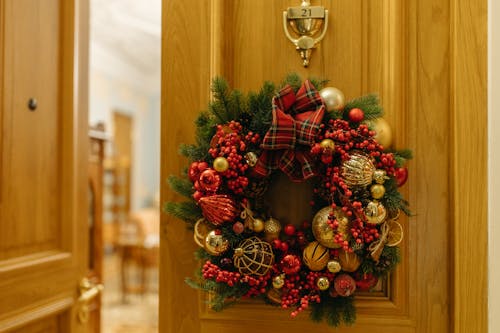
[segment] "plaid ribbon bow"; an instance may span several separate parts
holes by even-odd
[[[254,169],[257,175],[264,177],[270,174],[273,170],[280,169],[294,182],[299,182],[314,176],[313,159],[310,153],[310,148],[315,142],[325,111],[325,106],[317,90],[310,81],[306,80],[295,95],[292,87],[287,85],[273,98],[272,105],[273,122],[270,128],[266,134],[261,145],[263,151]]]

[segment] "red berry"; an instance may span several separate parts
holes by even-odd
[[[286,252],[288,251],[289,247],[288,243],[286,242],[282,242],[280,245],[280,247],[281,251]]]
[[[284,229],[285,234],[289,236],[293,236],[295,234],[296,230],[295,226],[291,224],[287,224]]]
[[[281,244],[282,244],[281,240],[277,239],[274,239],[272,243],[274,248],[279,249],[281,248]]]

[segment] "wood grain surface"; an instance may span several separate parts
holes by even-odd
[[[485,141],[486,110],[484,59],[485,24],[483,7],[485,0],[458,6],[460,1],[430,0],[408,1],[374,0],[316,1],[330,10],[330,27],[322,43],[313,53],[310,68],[304,69],[294,47],[282,33],[281,11],[298,3],[291,0],[238,0],[194,1],[164,0],[162,84],[162,180],[186,166],[186,161],[177,155],[177,145],[182,142],[193,142],[193,121],[199,111],[205,109],[209,94],[209,85],[212,75],[224,75],[233,86],[246,91],[259,88],[264,80],[279,82],[287,72],[295,71],[304,76],[331,78],[329,85],[342,89],[348,99],[371,92],[378,92],[385,110],[385,117],[393,129],[395,148],[410,147],[416,156],[409,164],[410,180],[402,189],[416,215],[403,221],[405,240],[402,245],[403,260],[383,294],[357,297],[358,319],[354,327],[340,328],[340,332],[485,332],[486,292],[486,218],[480,218],[486,211]],[[195,247],[182,222],[163,215],[162,220],[160,303],[160,331],[165,332],[254,332],[258,330],[278,332],[295,332],[325,329],[324,325],[311,324],[305,314],[290,322],[286,312],[253,302],[246,302],[218,314],[206,308],[204,296],[189,289],[183,282],[183,278],[192,274],[196,264],[191,257]],[[308,196],[308,189],[290,188],[298,193],[279,214],[278,219],[290,221],[307,213],[303,198]],[[177,199],[164,184],[162,188],[162,202]],[[474,150],[479,152],[477,158],[469,159]],[[477,260],[480,273],[473,267],[473,260]],[[468,176],[473,170],[477,176]]]

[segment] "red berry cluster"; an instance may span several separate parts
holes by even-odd
[[[267,284],[270,277],[270,273],[263,276],[259,276],[243,275],[238,272],[234,272],[221,269],[220,267],[214,264],[209,261],[206,261],[202,268],[202,275],[204,279],[214,280],[219,283],[224,283],[231,287],[235,286],[238,283],[243,283],[247,284],[251,287],[244,296],[246,297],[250,297],[265,293]]]
[[[226,178],[228,189],[237,194],[241,194],[248,185],[250,180],[243,175],[249,167],[243,156],[246,150],[246,144],[240,135],[242,128],[241,124],[235,121],[232,121],[225,125],[218,125],[216,133],[212,141],[212,146],[209,150],[209,154],[214,158],[221,157],[225,157],[229,165],[228,169],[220,174]]]

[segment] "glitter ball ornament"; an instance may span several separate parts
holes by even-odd
[[[367,222],[371,224],[379,224],[386,220],[387,215],[387,211],[384,206],[380,202],[376,201],[370,201],[367,205],[364,210],[364,213],[366,217]]]
[[[198,181],[201,188],[203,190],[207,192],[216,192],[221,184],[221,180],[220,177],[214,169],[206,169],[200,174],[199,179]]]
[[[273,218],[269,218],[269,219],[265,221],[264,225],[265,239],[266,241],[271,242],[275,239],[279,238],[279,235],[282,228],[281,223],[277,220]]]
[[[372,183],[373,178],[373,174],[375,170],[374,165],[370,157],[364,154],[356,152],[350,155],[350,158],[342,163],[341,171],[341,175],[345,183],[350,187],[362,186],[366,186]]]
[[[343,109],[345,105],[345,97],[343,93],[339,89],[332,87],[326,87],[321,90],[320,91],[319,93],[325,104],[328,111],[338,111]]]
[[[213,163],[213,167],[216,171],[220,172],[224,172],[228,170],[229,166],[229,163],[226,158],[222,157],[216,157]]]
[[[329,250],[318,242],[317,241],[313,241],[304,249],[303,254],[303,259],[304,263],[308,266],[310,270],[315,271],[319,271],[325,268],[329,260]]]
[[[324,277],[319,277],[316,282],[316,284],[319,290],[323,291],[328,290],[330,286],[330,282],[329,282],[328,278]]]
[[[206,237],[204,247],[207,252],[212,255],[218,256],[222,254],[229,249],[229,241],[223,237],[220,233],[220,231],[215,230],[211,231],[210,231]]]
[[[373,176],[373,180],[378,184],[382,184],[388,179],[386,171],[381,169],[377,169],[376,171],[375,169]]]
[[[339,262],[336,260],[330,260],[327,264],[327,268],[330,272],[335,273],[339,272],[341,270],[341,266]]]
[[[250,167],[254,167],[257,164],[258,158],[255,152],[249,152],[244,155],[247,163]]]
[[[201,208],[203,214],[206,219],[212,223],[216,225],[220,225],[224,223],[233,221],[235,219],[239,212],[233,199],[226,195],[211,195],[213,196],[204,197],[199,200],[199,204]]]
[[[329,248],[338,248],[341,246],[335,242],[335,235],[338,234],[342,237],[342,239],[346,240],[348,235],[348,228],[349,220],[346,214],[339,208],[334,208],[333,213],[339,224],[336,232],[329,224],[329,217],[331,210],[333,209],[329,206],[323,208],[317,212],[313,219],[312,225],[312,229],[314,237],[320,244]]]
[[[356,283],[355,281],[350,275],[346,274],[341,274],[336,277],[334,281],[334,288],[336,292],[339,296],[346,297],[350,296],[351,295],[355,292],[356,288]]]
[[[340,250],[339,251],[339,257],[338,259],[342,268],[342,270],[348,272],[352,272],[356,271],[359,267],[361,263],[361,259],[359,256],[352,252],[345,251],[342,249]]]
[[[274,256],[271,245],[269,243],[265,242],[254,236],[247,239],[240,243],[238,247],[235,249],[233,258],[234,266],[238,269],[241,274],[257,275],[261,276],[266,274],[271,269],[274,262]]]
[[[275,276],[272,281],[272,284],[275,289],[280,289],[284,286],[285,282],[285,278],[284,275],[277,275],[279,276]]]

